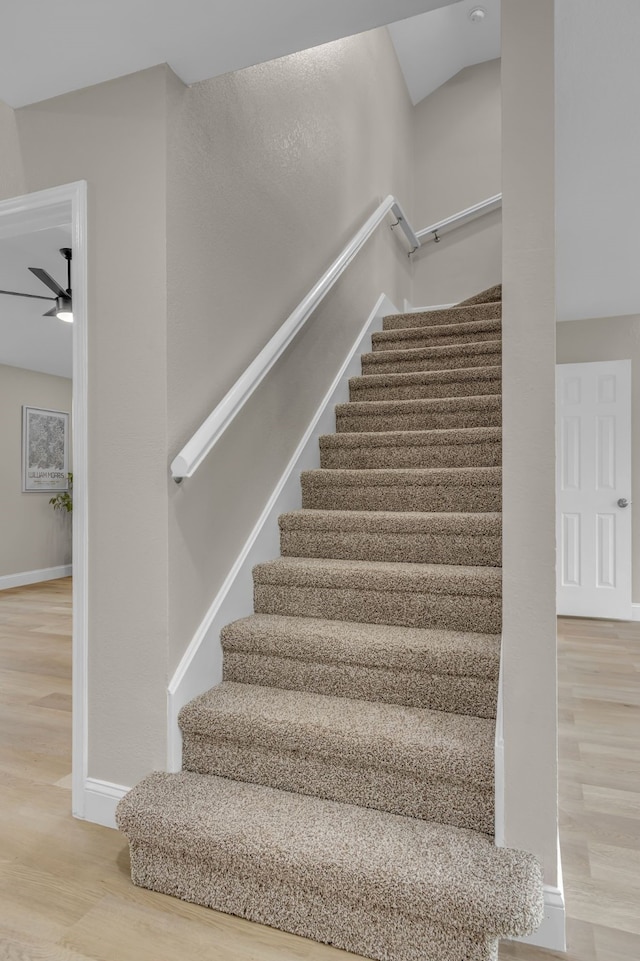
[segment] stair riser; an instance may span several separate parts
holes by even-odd
[[[446,309],[405,314],[389,315],[383,319],[383,331],[411,328],[422,326],[446,325],[496,319],[500,319],[502,315],[502,303],[492,303],[460,308]]]
[[[481,410],[463,410],[448,412],[443,411],[430,413],[379,414],[379,413],[350,415],[336,413],[336,429],[337,433],[352,432],[394,431],[448,429],[461,429],[477,427],[500,427],[503,422],[500,407]]]
[[[372,348],[373,352],[429,348],[441,346],[460,346],[487,341],[494,341],[500,338],[500,329],[499,324],[488,324],[482,324],[483,329],[469,331],[465,330],[458,332],[449,332],[436,333],[437,329],[413,334],[409,337],[401,331],[395,332],[390,332],[384,336],[377,334],[372,335]]]
[[[454,468],[473,467],[495,467],[501,465],[502,447],[501,443],[478,443],[474,444],[433,444],[421,446],[398,445],[400,446],[327,448],[321,449],[320,458],[321,469],[390,469],[450,467]]]
[[[497,597],[421,593],[404,591],[364,590],[349,587],[321,589],[290,585],[262,584],[258,581],[254,586],[254,606],[256,613],[267,613],[424,628],[438,628],[485,633],[499,633],[501,629],[501,599]]]
[[[499,567],[501,563],[501,536],[450,535],[443,533],[377,533],[344,531],[291,530],[281,532],[281,552],[282,556],[331,558],[349,560],[365,560],[394,562],[489,566]]]
[[[501,362],[501,353],[497,351],[483,353],[472,353],[450,356],[446,354],[440,355],[423,356],[415,358],[408,356],[400,357],[396,359],[382,356],[382,352],[362,355],[362,375],[420,372],[439,370],[449,370],[487,366],[499,366]]]
[[[296,881],[286,885],[274,878],[272,872],[255,864],[234,873],[222,851],[217,860],[197,860],[191,856],[131,842],[130,847],[132,880],[137,886],[162,893],[339,948],[380,961],[425,961],[424,945],[429,945],[429,961],[497,961],[498,940],[486,935],[475,937],[463,932],[450,930],[416,917],[408,896],[408,916],[385,917],[378,908],[368,912],[365,905],[350,903],[341,904],[334,896],[328,904],[314,889],[309,894]]]
[[[502,493],[499,487],[472,488],[468,487],[440,487],[399,485],[385,487],[368,485],[363,477],[363,487],[346,486],[316,487],[303,481],[302,508],[329,510],[375,510],[398,511],[453,512],[501,512]]]
[[[393,401],[493,395],[500,395],[502,387],[500,379],[486,379],[451,381],[439,381],[401,385],[377,385],[373,383],[367,383],[368,377],[350,381],[350,401],[355,402],[378,401]]]
[[[467,676],[462,677],[421,673],[414,670],[396,670],[342,663],[327,663],[261,654],[224,651],[224,679],[236,682],[311,692],[331,696],[336,696],[380,702],[488,718],[496,717],[497,680]]]
[[[265,785],[276,789],[309,795],[474,830],[489,834],[494,830],[494,803],[492,782],[484,786],[417,779],[396,770],[389,771],[377,766],[369,768],[353,766],[350,758],[305,755],[298,751],[284,752],[246,745],[212,735],[206,738],[183,732],[183,769],[201,774],[210,774]]]

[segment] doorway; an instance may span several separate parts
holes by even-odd
[[[631,518],[631,360],[557,365],[557,516],[556,523],[558,552],[557,579],[558,613],[562,615],[630,620],[632,616],[631,583],[632,551]]]
[[[87,585],[88,581],[87,446],[87,214],[87,182],[80,181],[0,201],[0,237],[8,237],[70,225],[73,257],[72,395],[73,500],[72,551],[73,563],[72,634],[72,812],[77,817],[85,817],[85,784],[87,776]]]

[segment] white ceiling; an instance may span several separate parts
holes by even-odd
[[[2,0],[0,19],[0,98],[15,108],[166,62],[186,84],[278,57],[456,2],[452,0],[272,0],[129,0],[28,0]]]
[[[53,306],[53,302],[0,295],[0,363],[70,378],[72,374],[72,325],[61,321],[54,317],[42,317],[43,313]],[[29,266],[44,267],[62,286],[66,287],[66,262],[59,253],[59,248],[71,245],[71,228],[57,226],[18,236],[0,237],[0,288],[47,296],[51,292],[28,270]]]
[[[390,25],[389,29],[412,101],[415,105],[464,68],[469,66],[500,57],[500,0],[464,0],[449,6],[433,10],[419,16]],[[486,18],[480,22],[471,22],[469,12],[480,6],[486,11]]]

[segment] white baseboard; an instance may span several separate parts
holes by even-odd
[[[565,916],[565,906],[563,889],[544,885],[544,917],[540,926],[534,934],[513,940],[550,950],[562,952],[566,951]]]
[[[280,514],[301,508],[300,475],[302,471],[319,467],[319,435],[333,432],[335,428],[334,405],[349,401],[348,379],[360,373],[360,354],[364,351],[363,342],[371,333],[382,329],[382,320],[385,315],[398,312],[394,304],[383,293],[369,316],[345,361],[320,405],[243,548],[185,652],[169,685],[167,695],[167,771],[178,771],[181,767],[182,749],[181,736],[177,720],[179,710],[189,701],[222,680],[222,652],[220,642],[220,631],[227,623],[252,613],[253,584],[251,571],[255,565],[279,555],[279,532],[277,519]]]
[[[432,305],[417,307],[412,307],[404,312],[410,313],[415,312],[428,312],[438,310],[449,309],[458,305],[454,303],[450,303],[448,304]]]
[[[8,589],[65,577],[72,575],[72,565],[63,565],[59,566],[7,575],[0,576],[0,590]]]
[[[640,604],[633,603],[632,606],[631,619],[634,621],[640,621]]]
[[[93,778],[86,778],[84,785],[84,815],[82,819],[94,823],[116,829],[115,814],[116,807],[119,801],[131,788]]]

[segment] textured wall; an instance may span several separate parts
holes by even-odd
[[[416,229],[421,229],[501,191],[501,93],[500,60],[492,60],[463,70],[419,103],[414,110],[415,138],[415,200],[410,216]],[[496,211],[443,236],[438,244],[431,243],[414,255],[415,275],[413,302],[416,306],[456,302],[501,281],[501,213]]]
[[[118,783],[131,783],[153,766],[163,766],[165,753],[167,600],[166,299],[165,242],[166,132],[166,67],[159,67],[15,111],[23,174],[29,192],[85,178],[88,182],[89,202],[88,225],[89,565],[89,775]]]
[[[508,845],[531,850],[543,859],[547,884],[557,881],[557,732],[555,550],[555,351],[554,194],[554,0],[502,0],[503,147],[503,646],[505,785],[505,837]]]
[[[632,363],[632,412],[640,411],[640,314],[617,317],[600,318],[556,324],[557,363],[576,363],[630,359]],[[632,516],[632,543],[633,547],[632,568],[632,596],[634,603],[640,603],[640,510],[637,506]],[[640,505],[640,416],[632,415],[632,499],[636,505]]]
[[[637,313],[640,308],[640,232],[637,225],[638,175],[640,168],[640,79],[638,67],[638,39],[640,35],[640,4],[635,0],[556,0],[557,39],[556,50],[557,207],[556,220],[558,286],[557,299],[559,321]]]
[[[168,189],[168,265],[169,439],[171,456],[175,455],[386,194],[394,193],[412,211],[411,140],[411,105],[387,30],[378,30],[185,88],[176,81],[171,89]],[[175,667],[249,533],[362,324],[383,290],[399,303],[410,294],[410,264],[401,241],[381,227],[194,477],[170,491],[170,570],[171,666]]]
[[[22,493],[21,457],[22,447],[22,405],[71,412],[71,383],[69,379],[0,364],[0,449],[2,453],[0,464],[0,576],[71,564],[71,517],[55,512],[48,502],[52,494],[43,492]]]
[[[26,189],[21,159],[15,113],[8,105],[0,100],[0,199],[23,195]]]

